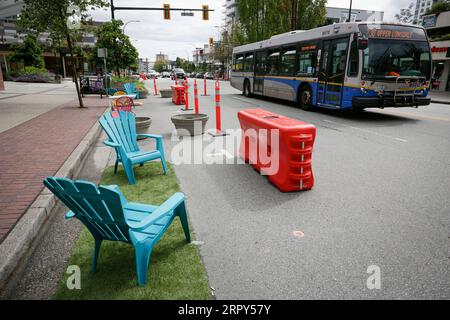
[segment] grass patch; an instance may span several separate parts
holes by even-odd
[[[149,266],[148,283],[142,287],[137,287],[137,277],[135,269],[135,258],[133,246],[124,243],[108,241],[103,241],[97,267],[97,273],[93,274],[91,270],[91,262],[95,240],[84,226],[79,238],[74,246],[68,265],[78,265],[81,270],[81,290],[68,290],[66,284],[69,275],[64,274],[54,297],[56,299],[199,299],[211,299],[207,277],[197,247],[186,242],[179,218],[175,218],[171,226],[154,248]],[[172,167],[168,162],[168,175],[163,175],[162,167],[160,162],[151,162],[142,167],[135,167],[137,185],[129,185],[124,172],[120,166],[118,174],[113,174],[113,167],[108,167],[104,172],[100,184],[107,185],[115,184],[120,186],[122,192],[129,202],[140,202],[150,204],[159,205],[169,198],[175,192],[180,191],[178,183]]]

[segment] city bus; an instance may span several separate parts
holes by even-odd
[[[430,84],[432,59],[428,37],[423,27],[412,25],[385,23],[354,22],[356,23],[339,23],[304,31],[294,31],[274,36],[267,40],[241,46],[234,48],[231,77],[231,85],[242,92],[246,96],[258,95],[292,101],[305,110],[317,107],[336,109],[362,110],[366,108],[407,107],[415,107],[429,105],[431,100],[428,95]]]

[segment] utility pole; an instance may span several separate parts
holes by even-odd
[[[111,15],[111,19],[113,20],[115,19],[115,15],[114,13],[115,9],[113,0],[110,0]]]
[[[297,25],[298,9],[298,0],[291,0],[292,7],[291,10],[292,13],[291,18],[291,31],[293,31],[297,29]]]
[[[351,22],[351,18],[352,4],[352,0],[350,0],[350,5],[348,18],[348,22]]]

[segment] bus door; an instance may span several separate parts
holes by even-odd
[[[253,91],[255,94],[259,94],[263,95],[264,89],[264,82],[266,59],[266,52],[262,51],[260,51],[255,53],[255,65],[254,86]]]
[[[343,87],[345,76],[345,72],[347,57],[348,38],[340,38],[342,39],[327,40],[323,42],[319,72],[318,99],[318,104],[331,107],[340,108],[341,104]]]

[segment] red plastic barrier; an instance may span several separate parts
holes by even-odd
[[[171,86],[172,92],[172,102],[177,105],[184,105],[185,103],[185,87],[182,85],[173,85]]]
[[[251,162],[252,166],[260,172],[267,173],[269,180],[278,187],[281,191],[286,192],[306,190],[312,189],[314,184],[314,178],[312,168],[312,155],[313,147],[316,135],[316,130],[315,126],[298,120],[286,117],[261,109],[247,109],[238,112],[238,117],[243,131],[240,149],[240,156],[247,162]],[[274,150],[277,143],[271,139],[271,135],[273,129],[278,129],[278,153]],[[261,129],[267,129],[267,143],[261,144],[260,137],[260,133]],[[270,167],[278,160],[278,164],[276,172],[268,173]],[[263,162],[260,155],[265,153],[271,157],[269,164],[265,158]],[[264,149],[263,153],[259,150]],[[265,150],[267,144],[267,150]]]

